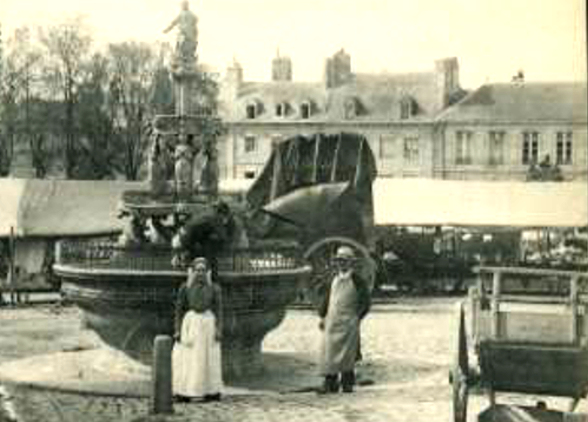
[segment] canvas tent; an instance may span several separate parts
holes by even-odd
[[[41,270],[47,251],[52,245],[52,240],[57,238],[115,233],[121,230],[123,222],[117,218],[117,205],[121,195],[124,190],[141,188],[141,183],[135,182],[105,181],[75,181],[28,179],[0,179],[0,239],[5,238],[4,245],[13,232],[14,239],[14,257],[15,265],[24,275],[37,273]]]
[[[51,246],[52,239],[67,237],[90,236],[116,233],[122,230],[124,221],[117,217],[119,200],[125,190],[148,190],[146,182],[110,181],[85,181],[0,178],[0,240],[6,244],[12,229],[15,239],[15,262],[18,267],[23,269],[28,273],[37,273],[42,266],[47,248]],[[253,181],[245,180],[222,180],[218,189],[223,193],[233,194],[246,191]]]
[[[375,225],[422,226],[461,226],[527,228],[560,228],[584,227],[588,225],[588,185],[584,182],[529,182],[499,181],[465,181],[426,179],[387,179],[381,178],[376,180],[373,187]]]

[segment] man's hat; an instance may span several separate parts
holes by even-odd
[[[355,260],[356,257],[354,252],[352,248],[348,246],[340,246],[337,250],[335,258],[337,260],[343,260],[350,261]]]

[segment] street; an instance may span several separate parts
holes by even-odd
[[[453,341],[457,298],[422,298],[399,299],[391,303],[375,305],[362,326],[362,347],[364,358],[358,369],[358,386],[355,393],[320,396],[310,390],[320,384],[314,364],[320,336],[317,317],[311,310],[289,310],[284,322],[266,337],[264,344],[265,372],[252,380],[229,386],[221,403],[199,404],[175,404],[175,415],[165,418],[170,421],[330,421],[452,421],[451,392],[447,374],[453,357]],[[81,328],[79,311],[71,307],[37,306],[17,309],[3,309],[0,313],[0,334],[3,340],[0,347],[0,363],[39,354],[92,349],[100,345],[96,335]],[[114,397],[28,388],[24,386],[5,385],[4,404],[13,407],[22,422],[74,422],[82,419],[86,422],[163,420],[149,415],[149,398]],[[487,397],[471,393],[468,420],[475,421],[477,413],[488,405]],[[503,400],[534,405],[536,398],[499,396],[499,401]],[[548,400],[548,406],[565,409],[566,400]]]

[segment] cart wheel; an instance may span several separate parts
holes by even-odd
[[[465,326],[465,316],[464,305],[462,302],[459,312],[459,326],[457,350],[456,359],[451,374],[451,378],[453,389],[453,406],[454,422],[466,422],[467,416],[468,392],[468,361],[467,340]]]

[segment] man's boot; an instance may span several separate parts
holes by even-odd
[[[323,387],[317,392],[320,394],[322,394],[337,393],[339,389],[339,385],[338,376],[337,374],[333,375],[326,375],[324,381]]]
[[[341,377],[342,389],[344,393],[349,393],[353,392],[353,388],[355,383],[355,374],[353,370],[350,371],[342,372]]]

